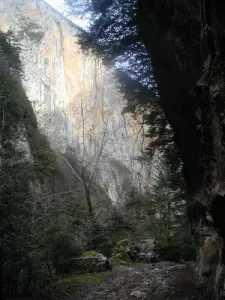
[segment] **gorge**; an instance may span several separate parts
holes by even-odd
[[[153,297],[182,300],[187,286],[187,299],[204,299],[223,300],[225,296],[224,238],[224,113],[224,44],[225,28],[223,15],[225,7],[219,1],[205,0],[193,1],[97,0],[65,0],[73,13],[81,3],[92,12],[92,23],[88,34],[41,0],[0,0],[0,100],[0,166],[1,186],[0,269],[1,295],[9,299],[19,296],[43,297],[53,292],[50,299],[54,299],[54,283],[60,289],[60,295],[68,299],[64,287],[73,288],[82,280],[78,271],[77,260],[100,257],[110,266],[105,256],[109,256],[114,268],[110,275],[113,283],[113,288],[117,289],[117,276],[129,290],[123,291],[123,285],[119,286],[120,296],[128,299]],[[166,262],[133,266],[138,250],[137,243],[150,241],[152,236],[157,239],[161,259],[179,262],[177,264]],[[108,297],[108,290],[112,292],[109,299],[116,299],[117,293],[108,288],[109,281],[93,293],[91,287],[85,299],[97,299],[103,288],[102,297]],[[130,290],[129,276],[135,278],[138,273],[144,281],[138,284],[139,290]],[[124,68],[120,74],[113,65],[119,62]],[[176,276],[181,279],[182,292],[176,284]],[[174,274],[174,279],[164,279],[165,274]],[[158,272],[158,283],[153,282],[154,275]],[[150,287],[145,275],[151,277]],[[184,261],[196,259],[196,264]],[[166,289],[160,294],[162,286]]]

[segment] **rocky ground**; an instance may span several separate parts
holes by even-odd
[[[197,289],[193,269],[193,264],[181,264],[169,262],[161,262],[153,264],[137,264],[131,267],[125,266],[114,266],[113,270],[107,274],[103,281],[97,284],[80,287],[75,294],[70,296],[68,300],[130,300],[139,299],[143,300],[147,299],[152,300],[197,300],[204,299],[204,297]]]

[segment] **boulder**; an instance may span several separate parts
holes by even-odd
[[[153,238],[149,239],[143,240],[137,243],[136,246],[137,248],[138,246],[139,251],[142,252],[153,252],[155,250],[156,246],[156,240]]]
[[[100,272],[104,271],[111,270],[111,265],[109,262],[108,258],[103,255],[103,254],[95,252],[89,253],[91,254],[86,253],[82,256],[77,259],[76,262],[76,266],[77,270],[81,273],[85,273]]]
[[[137,261],[141,262],[150,263],[154,263],[158,261],[159,259],[157,253],[153,252],[139,252],[141,253],[137,253]]]
[[[141,241],[140,241],[129,248],[129,255],[132,260],[135,261],[147,263],[154,263],[158,261],[159,260],[159,256],[157,246],[156,248],[156,243],[155,239],[151,238],[153,239],[149,239]]]

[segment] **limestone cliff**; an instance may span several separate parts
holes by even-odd
[[[23,85],[35,111],[39,126],[49,139],[53,148],[58,152],[65,154],[71,151],[75,156],[78,163],[89,170],[94,177],[106,190],[112,201],[118,201],[122,196],[123,191],[131,186],[142,187],[148,178],[148,174],[144,167],[137,159],[141,154],[140,150],[143,145],[143,128],[134,120],[130,114],[121,114],[123,108],[126,104],[122,96],[118,91],[116,80],[113,75],[113,70],[106,69],[99,58],[82,52],[79,45],[77,36],[81,29],[66,19],[42,0],[0,0],[0,29],[4,31],[11,30],[16,35],[21,48],[21,56],[24,72]]]

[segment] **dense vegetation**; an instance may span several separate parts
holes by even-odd
[[[46,138],[38,131],[36,119],[30,103],[21,85],[21,65],[19,57],[19,48],[11,33],[5,34],[1,33],[0,40],[1,53],[0,96],[1,100],[0,109],[1,136],[0,140],[1,146],[1,165],[0,212],[1,216],[0,235],[0,257],[1,297],[13,297],[17,295],[39,295],[43,287],[57,274],[64,272],[65,265],[73,258],[82,253],[83,249],[92,243],[86,209],[82,202],[70,193],[64,197],[64,191],[72,190],[70,184],[62,174],[57,156],[50,148]]]

